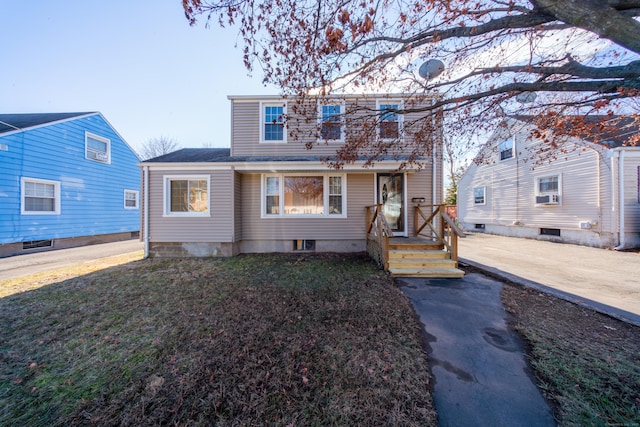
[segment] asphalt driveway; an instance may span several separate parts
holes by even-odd
[[[477,267],[495,277],[539,288],[563,298],[589,307],[634,324],[640,325],[640,252],[622,252],[576,245],[479,233],[472,233],[459,240],[459,257],[461,263]]]
[[[117,242],[100,244],[64,249],[20,255],[4,258],[0,258],[0,282],[15,278],[68,266],[104,258],[136,252],[143,250],[143,243],[136,239]]]

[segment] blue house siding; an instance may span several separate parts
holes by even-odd
[[[0,244],[38,240],[45,240],[139,231],[139,209],[124,209],[124,190],[140,191],[138,164],[139,159],[128,145],[98,112],[65,121],[0,135],[0,142],[9,148],[0,153]],[[60,182],[60,214],[33,215],[21,213],[21,181],[22,177]],[[85,158],[85,131],[110,140],[110,165]]]

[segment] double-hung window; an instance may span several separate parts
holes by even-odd
[[[509,136],[509,137],[501,141],[498,145],[499,159],[501,160],[505,160],[513,157],[514,141],[514,136]]]
[[[86,132],[85,133],[85,158],[91,160],[103,163],[110,163],[110,140],[106,138]]]
[[[320,117],[320,139],[326,141],[341,141],[344,139],[343,132],[344,104],[337,103],[335,104],[328,104],[320,105],[319,111]]]
[[[124,190],[124,208],[127,209],[137,209],[139,205],[139,192],[134,190]]]
[[[286,103],[282,102],[276,103],[271,103],[263,102],[261,105],[261,119],[262,123],[261,136],[261,142],[286,142],[286,128],[285,123],[286,107]]]
[[[54,215],[60,214],[60,183],[56,181],[42,180],[22,177],[21,182],[21,213],[27,215],[43,214]]]
[[[477,205],[484,205],[486,202],[486,188],[487,187],[484,186],[480,187],[475,187],[473,191],[474,200],[474,204]]]
[[[541,177],[537,178],[537,194],[541,195],[548,194],[558,194],[559,190],[559,178],[558,174],[553,176],[549,176]]]
[[[382,139],[396,139],[400,136],[402,120],[402,115],[398,112],[403,108],[401,102],[397,101],[378,101],[379,121],[379,137]]]
[[[209,176],[165,176],[165,184],[164,188],[165,200],[164,216],[209,216],[210,210],[210,201]]]
[[[346,200],[345,177],[341,174],[284,174],[263,175],[263,217],[281,216],[298,217],[329,217],[344,216],[346,212],[345,204]]]

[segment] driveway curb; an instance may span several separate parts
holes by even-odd
[[[541,284],[501,270],[496,268],[492,267],[463,258],[459,258],[459,263],[462,267],[467,266],[477,269],[489,277],[527,287],[543,292],[578,305],[595,311],[636,326],[640,326],[640,317],[639,315],[588,299]]]

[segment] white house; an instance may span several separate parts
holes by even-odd
[[[568,141],[575,149],[556,152],[552,158],[539,162],[539,154],[546,143],[531,136],[532,125],[521,118],[508,118],[505,126],[494,133],[477,158],[458,182],[458,219],[463,229],[502,235],[540,239],[599,247],[623,248],[640,247],[640,147],[621,146],[622,138],[616,136],[596,143],[574,137]]]

